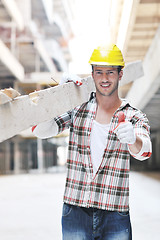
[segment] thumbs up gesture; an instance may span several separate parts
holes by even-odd
[[[117,126],[114,130],[114,132],[117,136],[119,140],[121,143],[134,144],[136,140],[136,136],[132,123],[128,121],[125,121],[125,116],[124,112],[120,111],[122,112],[119,112],[118,117],[119,122]]]

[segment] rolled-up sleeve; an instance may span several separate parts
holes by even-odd
[[[54,119],[56,123],[58,126],[58,133],[60,133],[65,130],[69,128],[71,124],[72,115],[72,111],[69,111],[55,118]]]
[[[151,156],[152,152],[152,145],[150,137],[150,129],[149,122],[145,114],[139,111],[134,115],[134,116],[131,121],[134,126],[135,133],[140,139],[141,137],[142,143],[142,147],[139,153],[135,154],[131,152],[129,148],[128,148],[131,155],[135,158],[142,161],[147,159]]]

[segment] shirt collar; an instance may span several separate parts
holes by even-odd
[[[120,110],[124,108],[125,106],[129,105],[130,107],[130,105],[127,99],[121,99],[122,103],[118,110]],[[97,103],[96,98],[96,94],[97,93],[93,92],[90,94],[90,98],[89,101],[91,101],[93,103]]]

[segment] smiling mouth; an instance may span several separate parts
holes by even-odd
[[[112,84],[108,83],[104,83],[99,85],[104,88],[107,88]]]

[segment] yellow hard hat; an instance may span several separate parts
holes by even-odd
[[[120,66],[124,67],[125,65],[124,61],[123,56],[119,48],[114,44],[110,44],[106,46],[97,47],[99,48],[95,49],[94,50],[89,61],[90,64],[93,65],[111,66]]]

